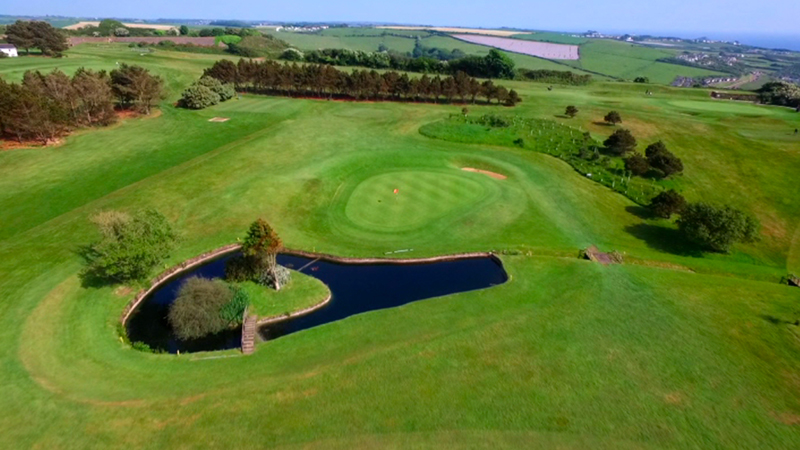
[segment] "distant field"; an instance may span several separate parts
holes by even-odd
[[[575,60],[579,59],[579,47],[574,45],[569,45],[530,41],[489,36],[480,36],[455,34],[454,38],[469,42],[501,49],[512,52],[549,59],[568,60]]]
[[[574,37],[567,34],[551,32],[534,32],[536,33],[524,34],[519,34],[513,35],[514,39],[530,40],[535,41],[556,43],[560,44],[579,45],[590,41],[586,38]]]
[[[494,36],[510,36],[518,34],[525,33],[524,31],[494,30],[488,29],[470,28],[448,27],[417,27],[395,26],[387,26],[385,27],[376,27],[379,28],[397,30],[429,30],[447,33],[463,33],[478,34]]]
[[[130,28],[138,28],[149,29],[164,30],[164,31],[172,29],[177,27],[170,25],[154,24],[136,23],[123,23],[124,26]],[[100,22],[98,21],[84,21],[63,27],[64,29],[71,30],[76,30],[88,26],[98,26]]]

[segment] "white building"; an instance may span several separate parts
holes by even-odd
[[[0,52],[4,53],[6,56],[11,57],[17,57],[18,55],[17,50],[15,46],[10,44],[0,44]]]

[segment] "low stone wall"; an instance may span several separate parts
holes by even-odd
[[[185,271],[201,264],[207,261],[239,249],[241,244],[231,244],[202,254],[186,261],[163,272],[151,281],[150,287],[139,292],[123,311],[120,321],[124,326],[130,316],[139,304],[152,292],[159,287],[166,281],[175,276]]]

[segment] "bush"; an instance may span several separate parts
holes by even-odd
[[[617,129],[604,143],[605,146],[610,153],[620,156],[625,155],[625,154],[634,150],[637,144],[636,140],[628,129]]]
[[[578,108],[572,105],[568,105],[570,106],[567,106],[565,111],[565,115],[571,118],[573,118],[577,115],[579,111]]]
[[[651,167],[660,171],[664,177],[668,177],[673,174],[683,172],[683,165],[681,160],[667,149],[663,142],[659,141],[650,145],[646,149],[645,153],[647,160]]]
[[[231,321],[223,317],[222,311],[234,300],[234,291],[223,281],[218,279],[212,280],[203,278],[193,277],[186,280],[179,290],[177,298],[170,307],[168,318],[176,336],[182,340],[196,339],[221,332],[231,325]]]
[[[511,123],[508,118],[492,114],[482,115],[475,123],[495,128],[503,128],[510,127]]]
[[[625,166],[626,170],[630,171],[633,175],[640,176],[644,175],[650,170],[650,166],[646,158],[639,153],[635,153],[629,157],[625,161]]]
[[[232,84],[228,83],[224,84],[215,78],[207,76],[203,76],[195,83],[198,85],[207,87],[219,96],[219,101],[224,102],[232,98],[235,94],[235,90]]]
[[[180,100],[179,101],[179,106],[190,109],[201,109],[218,104],[220,99],[219,95],[206,86],[197,84],[193,84],[184,91]]]
[[[655,215],[662,218],[669,219],[674,214],[680,214],[686,206],[686,202],[683,196],[673,189],[662,192],[652,199],[650,204],[650,208]]]
[[[687,205],[678,221],[679,230],[689,240],[716,252],[728,252],[733,243],[742,242],[751,242],[757,239],[759,224],[755,218],[730,206],[718,207],[702,202]]]
[[[622,123],[622,119],[620,114],[616,111],[610,111],[604,118],[605,122],[610,124],[615,125],[619,123]]]
[[[304,61],[304,55],[301,51],[294,48],[288,48],[281,53],[280,58],[281,59],[289,61]]]
[[[83,275],[104,280],[122,282],[132,280],[144,280],[153,268],[164,260],[169,254],[176,240],[176,235],[164,216],[153,210],[145,210],[132,215],[124,212],[110,211],[95,215],[91,220],[96,225],[101,236],[99,240],[86,248],[84,254],[87,264]]]
[[[284,286],[290,282],[291,278],[291,271],[283,266],[277,265],[273,271],[267,270],[261,270],[257,275],[256,282],[264,286],[269,286],[273,287],[280,286]]]
[[[250,305],[250,300],[246,291],[237,286],[231,286],[233,293],[232,299],[225,305],[221,309],[220,314],[224,320],[232,324],[238,324],[242,323],[245,310]]]

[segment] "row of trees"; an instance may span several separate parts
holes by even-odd
[[[512,79],[516,77],[515,64],[506,54],[495,49],[490,50],[486,56],[462,56],[452,59],[446,59],[444,55],[423,47],[418,50],[418,56],[386,51],[382,52],[368,52],[344,49],[329,49],[317,50],[303,53],[295,49],[287,49],[281,54],[282,59],[292,61],[303,61],[311,63],[341,66],[354,66],[378,69],[392,69],[401,71],[452,75],[461,72],[474,77],[496,79]]]
[[[104,70],[97,72],[80,68],[71,78],[58,70],[45,74],[29,71],[25,73],[21,83],[7,83],[0,78],[0,134],[13,137],[19,141],[34,140],[47,143],[76,128],[91,126],[105,126],[116,121],[115,107],[131,109],[143,114],[148,114],[153,106],[163,98],[163,81],[142,67],[123,65],[107,74]]]
[[[307,65],[283,64],[268,60],[261,62],[241,59],[237,64],[227,60],[218,61],[204,72],[205,76],[213,77],[224,83],[233,83],[237,88],[258,93],[293,96],[310,96],[320,98],[348,98],[360,100],[426,101],[469,102],[475,103],[478,98],[485,98],[488,104],[494,100],[512,107],[521,101],[517,92],[494,84],[490,79],[482,83],[462,72],[446,77],[424,75],[420,78],[411,78],[406,74],[391,71],[381,74],[376,71],[357,70],[345,72],[328,65],[312,64]]]
[[[39,49],[44,55],[51,56],[61,56],[63,52],[67,50],[68,46],[65,34],[48,23],[43,21],[23,21],[19,20],[12,24],[7,26],[5,33],[7,42],[14,45],[19,49],[23,49],[28,53],[33,49]]]

